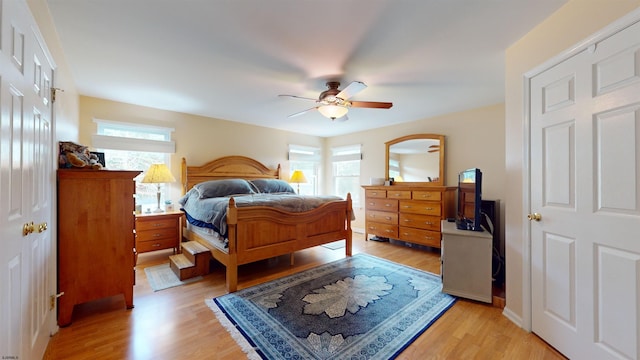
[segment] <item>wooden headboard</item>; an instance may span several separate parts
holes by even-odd
[[[182,158],[181,171],[181,175],[182,193],[185,194],[196,184],[204,181],[235,178],[248,179],[280,179],[281,175],[281,168],[279,163],[276,170],[270,169],[261,163],[253,159],[242,156],[226,156],[211,161],[201,166],[187,166],[186,158]]]

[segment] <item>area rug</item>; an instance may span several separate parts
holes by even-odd
[[[339,240],[337,241],[321,245],[323,247],[333,250],[341,249],[345,248],[346,244],[346,240]]]
[[[441,292],[442,284],[439,276],[364,254],[357,254],[325,265],[206,301],[218,318],[251,359],[393,359],[454,304],[456,298]]]
[[[173,273],[168,262],[163,264],[144,268],[147,279],[154,292],[194,282],[203,279],[199,276],[182,281]]]

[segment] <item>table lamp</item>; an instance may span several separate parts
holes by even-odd
[[[163,183],[175,182],[176,181],[174,177],[169,170],[166,165],[161,163],[162,164],[153,164],[150,166],[141,182],[144,183],[152,183],[157,184],[157,209],[153,212],[158,213],[164,212],[160,207],[160,201],[161,195],[160,188],[160,184]]]
[[[292,174],[290,179],[289,182],[292,183],[296,183],[297,185],[297,192],[299,195],[300,191],[300,183],[307,183],[307,180],[304,174],[301,170],[295,170]]]

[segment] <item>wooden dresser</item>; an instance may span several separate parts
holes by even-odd
[[[390,186],[362,186],[365,190],[365,236],[368,240],[369,234],[432,247],[440,248],[441,234],[441,220],[455,216],[455,199],[456,187],[407,185],[394,185]]]
[[[122,294],[127,308],[133,308],[134,262],[134,198],[135,188],[134,177],[138,175],[137,171],[86,170],[80,169],[59,169],[58,173],[58,292],[63,294],[58,301],[58,325],[67,327],[71,322],[74,305],[97,299]]]

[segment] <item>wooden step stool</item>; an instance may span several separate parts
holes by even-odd
[[[171,269],[181,281],[187,279],[198,276],[209,274],[209,262],[211,258],[210,250],[201,244],[195,241],[181,242],[182,253],[169,256]]]

